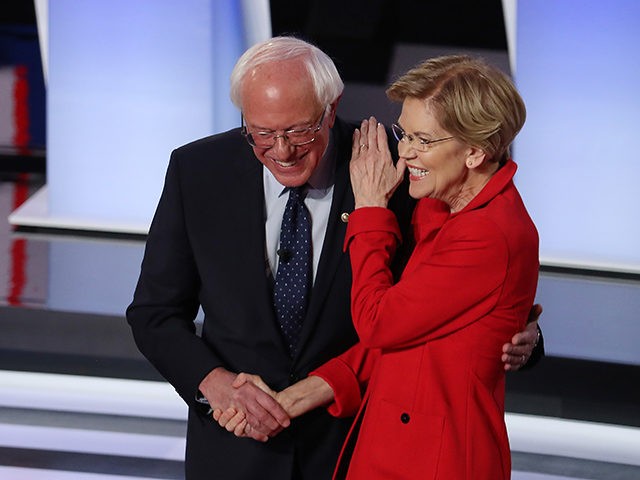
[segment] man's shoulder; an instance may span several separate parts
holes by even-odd
[[[174,152],[181,155],[188,154],[208,153],[211,151],[220,151],[240,149],[242,148],[246,150],[247,145],[245,140],[241,136],[239,127],[225,132],[210,135],[190,142],[176,148]]]
[[[338,116],[336,116],[335,122],[333,128],[334,135],[340,143],[347,143],[350,150],[351,141],[353,137],[353,133],[356,128],[360,125],[350,120],[346,120]]]
[[[171,162],[182,171],[191,172],[196,175],[208,173],[214,173],[221,174],[226,172],[230,173],[254,168],[259,162],[255,157],[251,148],[241,135],[239,129],[229,130],[229,131],[201,138],[176,148],[171,154]]]

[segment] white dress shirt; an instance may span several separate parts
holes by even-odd
[[[331,207],[335,175],[335,151],[331,134],[328,146],[323,156],[308,182],[308,191],[304,202],[310,212],[312,225],[313,280],[315,278],[326,231]],[[263,167],[263,178],[265,201],[265,218],[266,256],[272,276],[275,280],[278,263],[277,251],[279,247],[279,241],[282,219],[288,198],[286,187],[279,183],[267,167]]]

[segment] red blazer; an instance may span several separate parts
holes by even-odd
[[[463,210],[450,215],[447,205],[431,199],[421,199],[414,214],[415,249],[399,281],[395,285],[389,267],[400,236],[393,212],[382,208],[361,208],[350,216],[345,244],[350,253],[353,273],[352,316],[361,344],[315,371],[333,386],[337,398],[328,411],[336,416],[349,415],[360,400],[361,386],[369,384],[339,462],[336,477],[341,479],[348,467],[347,479],[388,479],[498,480],[510,478],[510,451],[504,419],[504,372],[500,357],[502,345],[523,328],[534,300],[538,274],[538,234],[512,181],[517,166],[510,160]]]

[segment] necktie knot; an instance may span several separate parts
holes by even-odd
[[[297,187],[290,187],[288,190],[289,194],[288,205],[291,201],[291,203],[298,204],[303,203],[306,196],[307,192],[306,186],[305,185]]]

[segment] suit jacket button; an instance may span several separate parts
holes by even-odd
[[[295,383],[299,380],[298,376],[294,373],[290,373],[289,376],[289,380],[291,384]]]
[[[343,212],[340,217],[342,222],[344,223],[348,223],[349,217],[350,216],[349,213],[345,212]]]
[[[410,420],[410,415],[407,413],[402,413],[400,417],[401,422],[404,424],[408,424]]]

